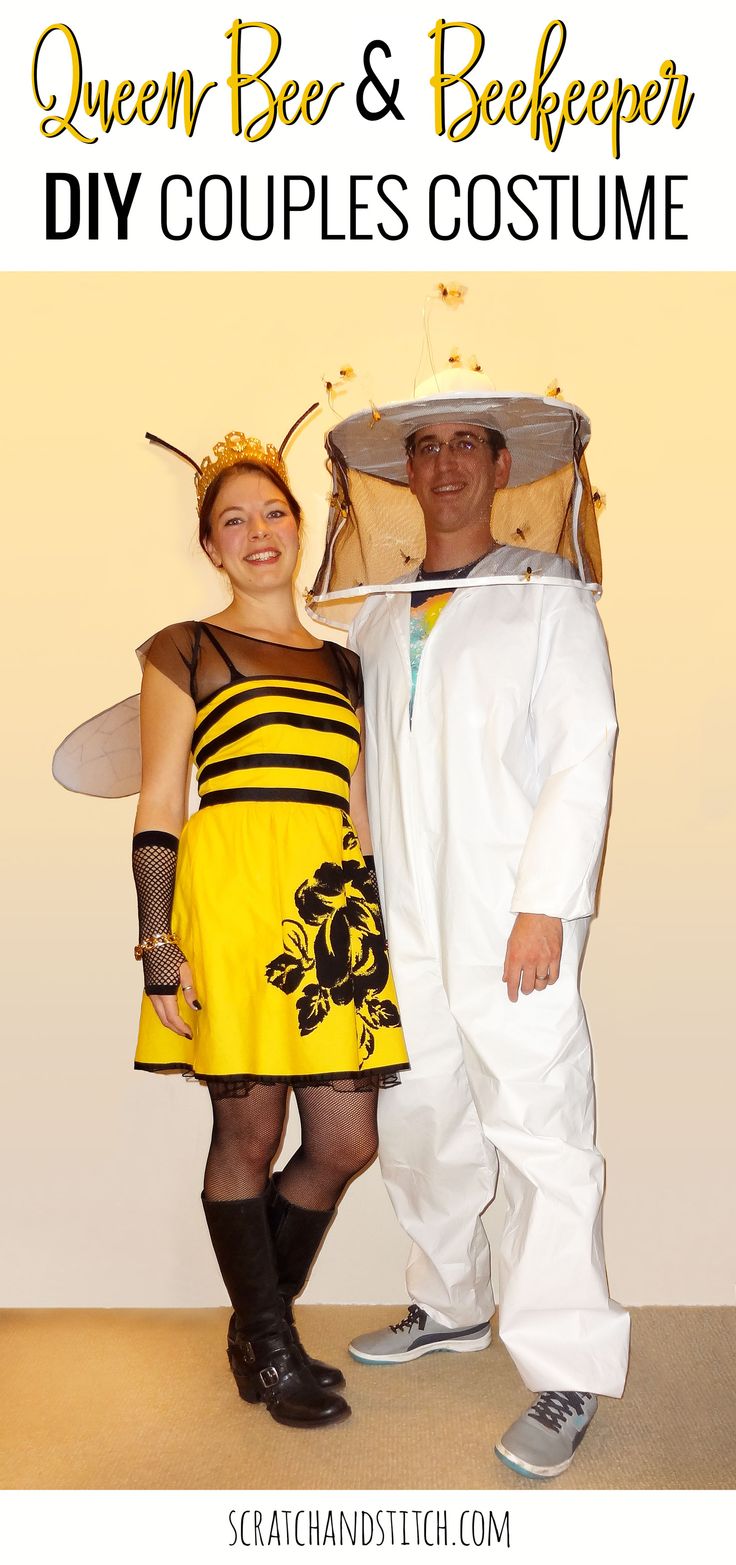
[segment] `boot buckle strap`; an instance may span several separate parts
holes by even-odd
[[[259,1371],[259,1378],[264,1388],[268,1389],[278,1385],[280,1377],[278,1370],[272,1365],[267,1365]]]
[[[243,1356],[248,1364],[252,1366],[255,1362],[256,1355],[252,1344],[249,1340],[245,1340],[242,1345]]]

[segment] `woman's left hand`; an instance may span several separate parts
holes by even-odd
[[[180,1014],[178,1006],[178,995],[149,995],[150,1002],[162,1024],[177,1034],[191,1040],[192,1034],[190,1027]],[[185,1003],[190,1009],[197,1010],[202,1009],[197,993],[193,975],[188,962],[184,961],[180,968],[180,987]]]

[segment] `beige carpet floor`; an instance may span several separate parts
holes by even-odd
[[[527,1404],[528,1397],[502,1345],[468,1356],[436,1354],[403,1368],[361,1366],[349,1359],[345,1345],[352,1335],[400,1317],[386,1308],[313,1306],[300,1309],[301,1333],[313,1351],[342,1365],[354,1417],[331,1430],[297,1431],[279,1428],[263,1409],[240,1402],[223,1352],[227,1311],[0,1311],[0,1487],[68,1489],[523,1489],[536,1487],[497,1463],[492,1442]],[[631,1371],[623,1402],[605,1400],[573,1465],[554,1487],[578,1489],[730,1489],[736,1482],[736,1308],[648,1309],[634,1310]]]

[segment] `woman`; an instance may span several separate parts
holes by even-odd
[[[407,1064],[372,870],[362,855],[370,849],[360,748],[361,671],[355,654],[310,636],[297,618],[293,593],[301,517],[279,452],[240,435],[229,435],[196,473],[201,545],[233,591],[228,608],[205,621],[174,625],[156,635],[148,650],[141,696],[142,783],[132,846],[145,984],[136,1066],[143,1070],[183,1071],[207,1082],[213,1107],[213,1135],[205,1170],[203,1204],[213,1246],[233,1307],[227,1353],[242,1397],[265,1403],[276,1421],[296,1426],[330,1423],[351,1411],[335,1388],[344,1383],[339,1371],[309,1359],[296,1336],[292,1308],[346,1184],[376,1153],[376,1093],[381,1075]],[[268,1176],[282,1137],[290,1086],[295,1094],[302,1128],[302,1143],[274,1184]],[[197,768],[200,810],[184,823],[190,752]]]

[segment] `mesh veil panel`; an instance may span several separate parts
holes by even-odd
[[[578,522],[578,543],[584,567],[586,582],[593,582],[602,585],[602,558],[596,508],[585,458],[582,457],[579,464],[582,483],[582,492]],[[568,519],[568,526],[570,530],[570,545],[572,549],[572,519],[571,514]]]
[[[347,630],[361,601],[350,597],[351,588],[363,585],[389,583],[416,570],[425,554],[425,535],[421,507],[407,487],[355,470],[335,470],[336,490],[329,517],[324,556],[312,591],[315,599],[328,592],[345,593],[345,598],[323,605],[313,604],[313,614]],[[573,534],[573,506],[574,468],[571,463],[533,483],[499,490],[494,499],[490,531],[497,542],[558,555],[578,567]],[[585,460],[580,458],[582,492],[578,521],[578,540],[585,581],[601,583],[601,556],[595,507]]]

